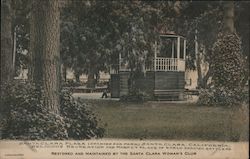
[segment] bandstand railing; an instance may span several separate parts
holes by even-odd
[[[151,64],[145,66],[146,71],[185,71],[185,60],[183,59],[171,58],[167,58],[157,57],[157,58],[152,60]],[[128,62],[120,62],[119,72],[120,71],[130,71]]]

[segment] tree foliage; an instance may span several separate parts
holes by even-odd
[[[187,53],[188,57],[186,63],[188,68],[195,69],[198,67],[196,63],[198,57],[195,53],[194,40],[196,34],[199,46],[198,55],[203,57],[203,62],[209,65],[213,62],[211,59],[213,46],[217,39],[219,33],[223,31],[223,16],[224,14],[223,9],[224,1],[206,1],[204,2],[194,1],[187,4],[183,11],[181,16],[181,20],[184,25],[184,29],[181,31],[186,34],[187,40]],[[248,9],[250,2],[235,2],[235,18],[234,16],[235,24],[235,28],[237,33],[240,37],[242,41],[242,54],[248,58],[249,46],[249,29],[249,14]],[[201,77],[202,84],[202,88],[207,88],[208,80],[211,76],[213,71],[210,66],[208,71],[205,75]],[[197,28],[197,34],[194,32]]]
[[[66,54],[70,53],[72,58],[70,67],[77,73],[84,73],[89,74],[92,72],[97,73],[100,71],[109,71],[111,65],[115,69],[117,69],[118,63],[118,54],[121,53],[126,61],[128,61],[130,69],[141,71],[142,69],[142,65],[149,57],[153,55],[153,44],[157,37],[160,29],[169,30],[173,28],[171,23],[176,16],[176,6],[174,2],[137,1],[129,2],[124,1],[120,2],[116,1],[111,1],[107,2],[101,1],[90,1],[86,2],[74,1],[69,7],[65,9],[63,13],[70,16],[64,18],[65,24],[74,27],[74,32],[71,28],[70,36],[63,36],[64,41],[62,46],[65,46],[64,52],[70,49],[73,51],[69,51]],[[67,33],[67,26],[64,31]]]

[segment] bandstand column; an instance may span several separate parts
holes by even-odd
[[[154,71],[156,71],[156,65],[157,51],[157,42],[155,40],[154,53]]]
[[[180,37],[178,37],[177,40],[177,59],[181,58],[180,57]]]
[[[186,39],[184,39],[184,44],[183,57],[184,61],[186,58]]]

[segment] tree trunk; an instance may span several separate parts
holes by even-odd
[[[95,74],[95,84],[98,84],[100,79],[100,74],[101,73],[97,72]]]
[[[62,73],[62,79],[66,84],[67,80],[67,68],[63,63],[62,66],[62,71],[61,69]]]
[[[94,76],[95,75],[94,70],[90,68],[88,74],[87,87],[88,88],[95,88],[95,84],[96,84]]]
[[[204,89],[208,88],[208,80],[211,76],[212,74],[212,70],[213,72],[212,68],[209,68],[209,69],[206,74],[203,78],[201,82],[201,88],[205,88]]]
[[[12,35],[13,37],[12,30],[12,14],[11,1],[9,0],[1,0],[1,83],[1,95],[0,93],[1,97],[4,93],[4,84],[6,84],[12,81],[13,79],[13,71],[14,73],[13,64],[13,55],[12,57],[13,51],[13,44]]]
[[[14,72],[15,72],[15,68],[16,54],[16,39],[17,41],[16,34],[16,27],[14,27],[13,34],[13,56],[12,60],[13,66],[12,65],[13,69],[13,72]],[[15,73],[12,73],[14,74],[15,74]]]
[[[224,17],[223,21],[224,19],[223,24],[224,29],[223,31],[227,33],[231,33],[235,32],[234,21],[234,1],[225,1],[224,4]]]
[[[80,83],[80,74],[79,73],[75,73],[75,79],[77,83]]]
[[[202,84],[202,74],[201,70],[202,72],[201,65],[201,58],[199,48],[197,36],[198,32],[196,28],[195,33],[195,47],[196,63],[197,71],[198,81],[197,79],[198,84],[197,82],[198,89],[200,89]]]
[[[201,59],[199,52],[198,55],[195,57],[197,58],[196,61],[197,66],[197,70],[198,80],[197,78],[198,84],[197,83],[198,89],[202,88],[203,82],[202,72],[201,65],[201,61],[200,57]]]
[[[59,9],[59,0],[36,0],[33,9],[33,23],[34,27],[32,28],[34,32],[32,41],[31,42],[31,50],[32,58],[31,60],[34,71],[30,73],[32,73],[32,78],[35,84],[40,87],[40,86],[45,90],[41,92],[44,99],[45,104],[49,110],[58,113],[59,111],[59,107],[60,103],[59,99],[60,77],[60,64],[59,41],[60,32],[59,23],[60,14]]]

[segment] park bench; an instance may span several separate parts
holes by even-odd
[[[192,99],[194,98],[191,96],[195,95],[198,96],[199,95],[199,91],[197,90],[193,90],[185,89],[184,94],[184,96],[185,100]]]
[[[171,89],[173,90],[154,90],[154,97],[157,98],[155,99],[159,101],[164,100],[173,100],[171,101],[175,100],[179,100],[180,91],[181,92],[183,92],[183,90],[175,89]]]
[[[98,92],[102,92],[108,88],[106,87],[99,87],[93,88],[79,87],[64,87],[69,89],[74,93],[91,93]]]

